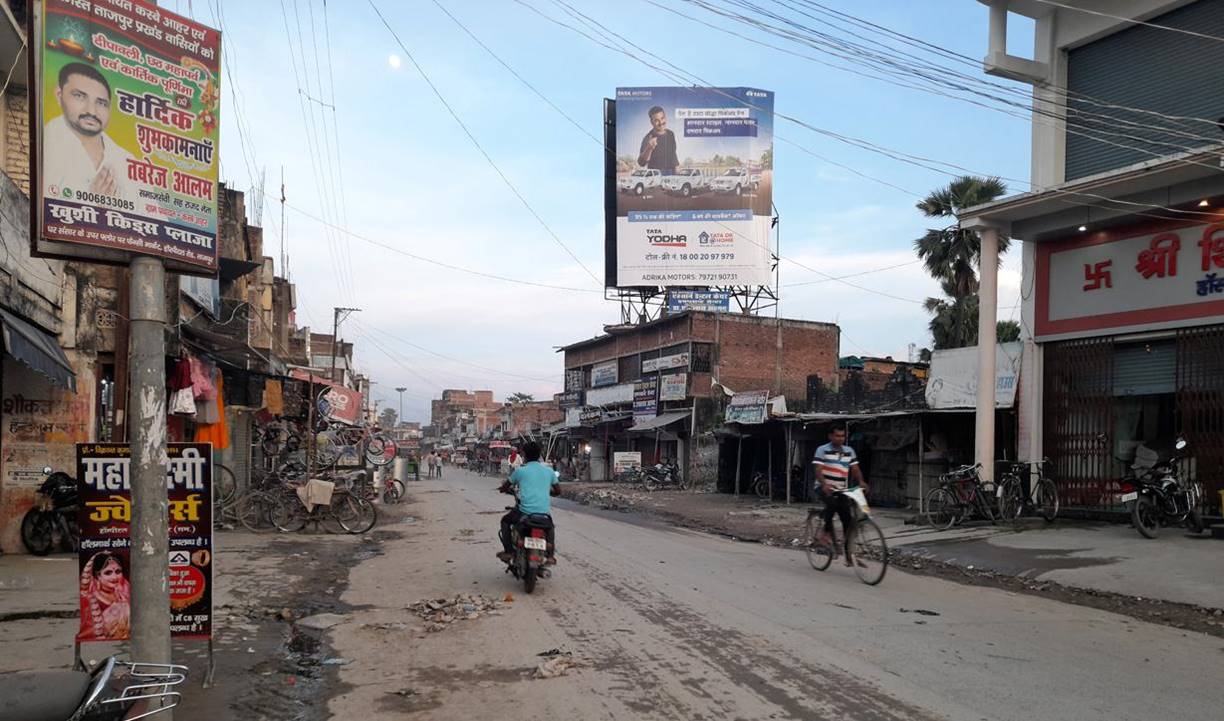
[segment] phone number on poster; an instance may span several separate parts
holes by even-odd
[[[735,253],[665,253],[661,254],[647,254],[646,260],[677,260],[700,261],[731,260],[735,259]]]
[[[76,200],[86,203],[115,207],[127,210],[133,210],[136,205],[130,201],[93,193],[80,191],[75,191],[74,195]]]

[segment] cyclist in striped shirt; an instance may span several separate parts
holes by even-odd
[[[854,501],[837,491],[860,487],[866,492],[866,487],[855,451],[846,444],[846,431],[844,427],[833,427],[828,434],[829,442],[816,449],[812,462],[816,465],[815,477],[819,484],[819,492],[825,503],[823,518],[824,524],[820,539],[821,543],[827,543],[832,532],[833,517],[835,513],[840,517],[844,532],[845,562],[848,567],[852,565],[850,538],[854,528]]]

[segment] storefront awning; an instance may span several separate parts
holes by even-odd
[[[56,339],[50,334],[0,308],[0,324],[2,324],[4,347],[8,354],[18,361],[49,378],[54,383],[75,392],[75,375],[70,364]]]
[[[691,412],[686,410],[677,412],[666,413],[655,417],[638,422],[633,426],[627,429],[630,432],[652,432],[678,421],[691,418]]]

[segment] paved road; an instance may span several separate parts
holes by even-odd
[[[496,481],[452,471],[450,479],[409,485],[416,522],[395,527],[405,535],[385,545],[385,553],[353,567],[344,601],[360,610],[330,632],[338,654],[354,661],[340,670],[349,689],[329,703],[333,718],[376,718],[411,713],[413,718],[600,719],[1102,719],[1211,718],[1224,706],[1219,670],[1224,654],[1221,640],[1143,623],[1096,610],[890,571],[881,587],[865,587],[843,566],[819,574],[795,551],[738,542],[562,504],[555,512],[563,563],[529,598],[495,561],[494,527],[507,498],[490,489]],[[460,622],[438,633],[427,633],[402,608],[414,601],[462,592],[516,597],[504,616]],[[530,680],[539,652],[555,648],[571,651],[589,663],[563,679]]]

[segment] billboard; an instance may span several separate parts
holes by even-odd
[[[608,223],[607,252],[615,258],[607,263],[609,286],[766,286],[771,282],[771,241],[773,150],[773,92],[747,88],[618,87],[615,104],[614,164],[605,180],[615,194],[615,224]]]
[[[162,257],[170,271],[214,275],[218,265],[217,226],[219,152],[220,32],[141,0],[45,0],[34,35],[35,60],[30,85],[36,94],[31,121],[31,187],[34,192],[32,250],[36,254],[101,262],[127,262],[133,254]]]
[[[131,495],[130,486],[131,445],[86,443],[77,445],[79,556],[79,594],[80,618],[76,641],[83,642],[128,640],[131,631],[130,546]],[[176,638],[207,638],[211,637],[213,569],[212,536],[212,445],[205,443],[168,443],[167,448],[166,484],[169,515],[169,590],[171,610],[171,635]]]

